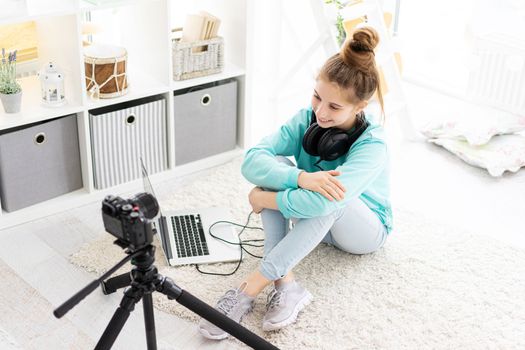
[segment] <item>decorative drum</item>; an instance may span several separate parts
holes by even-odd
[[[126,49],[118,46],[100,45],[89,45],[84,48],[85,73],[87,93],[92,97],[99,98],[111,98],[121,96],[127,93],[128,87],[128,82],[126,73],[127,69],[127,53]]]

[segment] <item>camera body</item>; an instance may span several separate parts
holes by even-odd
[[[116,244],[124,248],[129,248],[132,250],[137,250],[152,243],[154,231],[150,219],[154,218],[158,212],[158,204],[155,198],[151,194],[145,193],[140,193],[129,199],[124,199],[120,197],[109,195],[102,202],[102,214],[105,230],[117,238]]]

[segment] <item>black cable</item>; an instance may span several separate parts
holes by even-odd
[[[243,251],[250,255],[259,258],[263,258],[253,254],[243,247],[243,245],[247,245],[257,247],[261,247],[264,245],[257,245],[245,243],[240,238],[241,234],[243,233],[245,229],[256,229],[263,230],[259,227],[249,227],[248,224],[253,213],[253,210],[248,216],[246,224],[242,225],[235,223],[227,221],[218,221],[212,224],[209,228],[209,234],[214,238],[230,244],[239,245],[241,246],[240,254],[240,258],[238,263],[235,269],[230,273],[222,274],[224,273],[216,273],[208,272],[200,270],[198,264],[195,265],[198,271],[203,274],[213,275],[226,276],[233,275],[239,268],[242,261]],[[212,227],[219,223],[226,223],[241,227],[242,229],[238,235],[239,242],[231,242],[224,239],[220,237],[214,235],[211,231]],[[250,242],[264,241],[261,239],[256,239],[252,240],[246,240]]]
[[[258,244],[252,244],[252,242],[263,242],[265,239],[258,239],[242,240],[241,237],[242,233],[247,229],[260,230],[264,230],[260,227],[252,227],[248,226],[251,216],[255,212],[251,211],[244,226],[240,224],[228,221],[218,221],[212,224],[209,228],[208,233],[214,238],[229,244],[236,245],[240,245],[240,258],[236,267],[232,272],[228,273],[218,273],[203,271],[200,269],[198,264],[194,264],[196,268],[200,273],[208,275],[229,276],[235,274],[239,268],[241,264],[243,256],[243,250],[249,255],[256,258],[262,258],[262,256],[258,256],[247,250],[244,246],[259,247],[263,247],[265,244],[256,245]],[[225,223],[240,227],[242,227],[241,231],[237,234],[238,242],[231,242],[224,239],[213,234],[212,231],[213,226],[220,223]]]

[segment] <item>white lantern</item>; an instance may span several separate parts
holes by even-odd
[[[50,62],[44,66],[39,73],[39,77],[41,85],[41,91],[42,103],[47,106],[60,106],[65,104],[64,81],[63,75],[55,65],[51,62]]]

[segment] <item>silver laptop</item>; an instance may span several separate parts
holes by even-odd
[[[159,208],[160,215],[153,221],[155,228],[161,239],[162,247],[169,265],[174,266],[188,264],[199,264],[234,261],[240,261],[240,246],[226,243],[209,235],[209,229],[212,224],[212,231],[213,235],[230,242],[238,243],[238,238],[231,224],[223,223],[213,224],[218,221],[233,221],[229,209],[217,207],[212,208],[194,209],[164,212]],[[144,163],[141,157],[141,163],[144,191],[156,197]]]

